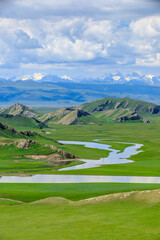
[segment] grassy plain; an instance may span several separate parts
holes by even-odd
[[[126,146],[127,143],[137,143],[145,145],[141,148],[142,152],[137,155],[130,157],[134,161],[133,163],[114,165],[105,165],[98,168],[79,170],[65,171],[64,174],[79,174],[102,175],[121,175],[144,176],[160,176],[160,125],[157,119],[153,119],[152,123],[148,124],[138,123],[113,123],[103,124],[102,126],[94,125],[73,126],[55,125],[51,125],[51,127],[57,130],[50,133],[50,138],[57,140],[64,140],[87,141],[93,141],[93,139],[100,139],[102,142],[110,145],[114,148],[122,151]],[[94,149],[85,148],[81,146],[71,145],[60,145],[60,148],[66,151],[81,157],[82,158],[88,158],[92,151],[92,158],[94,154]],[[96,150],[100,154],[105,150]],[[95,157],[98,159],[98,156]],[[60,173],[63,174],[63,171]]]
[[[95,139],[99,139],[99,142],[111,145],[115,149],[122,151],[128,146],[131,146],[127,143],[136,143],[143,144],[142,152],[130,158],[134,161],[133,163],[114,165],[105,165],[98,168],[79,170],[61,171],[60,174],[73,174],[104,175],[121,175],[144,176],[160,176],[160,146],[159,142],[160,140],[159,121],[153,119],[153,122],[149,124],[137,123],[108,123],[101,126],[97,125],[69,126],[51,124],[48,129],[38,130],[43,136],[37,135],[31,138],[41,144],[51,144],[82,159],[97,159],[108,156],[109,152],[104,150],[88,148],[78,145],[67,145],[69,144],[60,145],[55,141],[62,140],[89,141],[93,141]],[[0,160],[0,172],[13,172],[38,173],[59,174],[57,171],[50,171],[53,169],[58,169],[48,165],[41,160],[37,161],[30,160],[25,158],[25,154],[50,154],[55,151],[37,144],[28,149],[18,149],[14,146],[0,146],[1,153]],[[8,140],[11,138],[5,138],[5,136],[1,136],[1,141]],[[17,161],[12,156],[18,156],[20,157]],[[50,134],[46,134],[45,131],[50,132]]]
[[[0,233],[0,240],[53,240],[82,240],[107,240],[160,240],[160,234],[159,218],[160,214],[160,201],[155,201],[151,191],[148,199],[142,198],[142,199],[131,197],[125,199],[117,198],[110,201],[99,202],[97,201],[90,203],[80,204],[76,201],[114,193],[160,189],[160,184],[141,184],[119,183],[96,183],[62,184],[29,184],[0,183],[0,220],[1,224]],[[29,149],[19,149],[12,145],[8,146],[0,146],[0,170],[2,174],[29,173],[39,173],[58,174],[58,171],[51,171],[53,167],[47,167],[43,161],[37,161],[25,158],[25,154],[49,154],[55,151],[38,144],[52,144],[65,151],[73,154],[82,158],[98,159],[107,156],[109,152],[104,150],[86,148],[77,145],[60,145],[54,141],[56,140],[92,141],[99,138],[99,142],[109,144],[114,148],[123,151],[125,147],[130,145],[127,143],[139,143],[144,145],[142,148],[143,152],[131,158],[135,163],[116,165],[108,165],[97,168],[83,170],[67,171],[61,171],[60,174],[77,174],[112,175],[131,175],[154,176],[160,176],[160,139],[159,122],[157,119],[150,124],[136,123],[113,123],[103,124],[102,126],[94,125],[74,126],[50,125],[50,129],[36,130],[44,136],[36,135],[31,139],[38,142]],[[51,204],[49,200],[42,202],[32,203],[35,201],[52,197],[61,197],[75,202],[74,204],[60,199],[55,200]],[[14,141],[15,137],[6,130],[1,136],[0,141]],[[18,156],[21,158],[16,159],[12,156]],[[45,131],[52,133],[49,136]]]
[[[99,196],[104,195],[116,193],[125,192],[135,191],[160,189],[160,184],[138,184],[122,183],[124,184],[118,183],[76,183],[72,184],[70,183],[60,184],[62,183],[54,184],[46,184],[20,183],[1,183],[0,194],[0,198],[4,198],[9,199],[21,201],[27,203],[46,198],[51,197],[61,197],[65,198],[69,200],[76,201],[80,200]]]
[[[60,240],[95,240],[99,239],[104,240],[149,240],[156,240],[160,239],[159,223],[160,207],[160,203],[156,201],[144,201],[143,198],[138,200],[134,197],[130,197],[125,199],[117,198],[113,199],[110,201],[96,201],[91,203],[81,204],[75,204],[69,203],[60,199],[55,199],[52,204],[49,200],[41,203],[31,204],[22,204],[11,206],[0,206],[0,220],[1,224],[0,233],[0,239],[5,240],[22,240],[20,239],[29,240],[53,240],[51,239]]]

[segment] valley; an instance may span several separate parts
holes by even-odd
[[[2,110],[0,114],[1,123],[0,128],[0,180],[4,180],[2,176],[13,178],[26,179],[26,182],[0,182],[0,197],[1,223],[3,227],[0,231],[0,238],[6,239],[22,239],[22,235],[27,235],[29,239],[47,239],[56,238],[56,233],[63,239],[75,239],[77,228],[89,239],[96,236],[104,240],[107,234],[111,240],[124,234],[124,239],[129,240],[134,234],[134,239],[153,239],[160,237],[157,223],[160,202],[159,195],[160,183],[153,183],[155,178],[160,178],[159,141],[160,137],[159,128],[160,121],[159,114],[159,105],[133,100],[127,98],[119,99],[108,98],[74,107],[61,108],[52,112],[39,112],[18,104]],[[89,168],[75,169],[73,167],[83,165],[83,159],[89,159],[96,162],[101,158],[107,158],[111,153],[112,149],[121,155],[126,149],[132,147],[135,143],[140,145],[137,154],[126,157],[128,162],[121,164],[107,164]],[[74,141],[96,143],[106,147],[101,148],[85,147],[81,144],[69,144],[65,141]],[[117,122],[114,118],[137,115],[151,122],[145,123],[139,119]],[[95,176],[94,182],[74,182],[74,176],[91,177]],[[53,221],[55,226],[64,224],[65,228],[70,229],[70,224],[74,225],[73,229],[62,234],[57,226],[56,232],[52,227]],[[122,179],[126,177],[135,178],[136,182],[127,182],[114,180],[114,176]],[[47,232],[42,227],[37,234],[36,228],[41,226],[41,222],[35,219],[45,220]],[[51,183],[52,176],[61,179],[62,183]],[[32,184],[29,179],[37,176],[41,180]],[[98,181],[103,176],[107,178],[110,176],[110,182]],[[128,227],[128,231],[119,227],[120,223]],[[119,230],[114,235],[111,226]],[[90,229],[82,223],[89,221]],[[50,181],[45,183],[45,176],[50,177]],[[29,227],[32,231],[27,234],[25,229]],[[37,115],[30,114],[26,116],[26,110]],[[6,226],[14,237],[7,233]],[[17,232],[17,228],[21,227],[22,231]],[[30,222],[37,222],[32,227]],[[8,213],[12,208],[12,216]],[[133,222],[134,218],[134,223],[131,227],[129,222]],[[22,216],[28,216],[26,221]],[[104,238],[99,236],[104,232]],[[78,115],[79,111],[85,115]],[[141,225],[145,225],[142,232]],[[139,180],[145,178],[146,182]],[[146,219],[148,215],[152,220]],[[70,217],[71,212],[74,218]],[[136,226],[137,231],[133,232]],[[93,200],[85,200],[90,198]]]

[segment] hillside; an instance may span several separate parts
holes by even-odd
[[[88,124],[97,123],[103,123],[109,120],[114,121],[116,118],[118,122],[130,120],[136,120],[143,121],[147,123],[150,122],[143,118],[155,116],[160,116],[160,106],[150,103],[142,101],[130,99],[131,98],[104,98],[102,99],[82,104],[78,106],[70,108],[63,108],[55,112],[43,115],[40,119],[46,123],[50,121],[59,124],[63,124],[67,125],[76,124],[81,123],[79,124],[90,123]]]
[[[27,129],[25,130],[32,128],[32,129],[36,128],[41,129],[48,126],[46,126],[46,125],[38,120],[33,118],[29,118],[21,116],[17,116],[7,115],[8,114],[4,115],[2,115],[4,114],[0,115],[0,122],[3,124],[5,124],[12,127],[20,129]]]
[[[1,151],[0,160],[0,173],[3,172],[3,174],[11,172],[22,173],[26,173],[31,171],[32,173],[37,171],[38,173],[46,170],[51,171],[55,170],[66,165],[73,164],[77,164],[76,159],[74,155],[62,150],[58,148],[60,145],[52,139],[48,139],[37,133],[28,131],[17,131],[13,128],[7,126],[1,123],[0,124],[0,153]]]
[[[18,139],[19,135],[18,137],[16,130],[12,129],[14,128],[8,128],[10,127],[3,125],[5,124],[0,123],[0,139],[3,138],[11,138],[16,136]]]
[[[79,110],[75,108],[77,107],[73,107],[69,108],[63,108],[54,112],[46,114],[38,119],[44,122],[49,122],[47,121],[51,120],[58,124],[70,125],[71,124],[77,123],[79,119],[83,116],[89,116],[90,114],[83,110]]]
[[[14,104],[9,107],[5,108],[0,111],[0,114],[4,114],[16,116],[24,116],[30,118],[35,118],[39,116],[39,114],[34,110],[24,105],[17,103]]]
[[[34,110],[24,105],[16,103],[17,104],[14,104],[9,107],[1,109],[0,114],[0,122],[9,126],[11,126],[15,128],[34,128],[42,128],[47,127],[46,125],[37,119],[35,118],[39,117],[39,114]]]
[[[59,120],[66,115],[71,112],[75,110],[75,108],[64,108],[57,110],[57,111],[45,114],[43,116],[39,117],[39,120],[45,122],[49,120],[54,118],[55,121],[58,121]]]
[[[104,98],[102,99],[88,103],[85,103],[79,106],[76,108],[84,110],[90,113],[98,112],[103,111],[114,110],[113,112],[117,110],[118,109],[122,109],[123,111],[127,111],[130,113],[136,113],[143,116],[147,114],[156,114],[160,112],[160,106],[156,105],[155,104],[137,100],[135,100],[128,98]]]

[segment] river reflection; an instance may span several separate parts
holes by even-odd
[[[105,182],[126,183],[160,183],[160,177],[146,177],[126,176],[103,176],[83,175],[45,175],[41,174],[43,175],[36,175],[27,177],[9,176],[3,176],[0,180],[1,183],[86,183],[101,182]]]

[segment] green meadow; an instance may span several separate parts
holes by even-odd
[[[23,183],[1,183],[0,194],[0,198],[10,199],[20,201],[27,203],[51,197],[61,197],[65,198],[69,200],[76,201],[80,200],[109,194],[127,192],[134,191],[151,190],[160,189],[160,184],[146,184],[114,183],[73,183],[75,184],[69,183],[65,183],[47,184]]]
[[[79,240],[83,239],[90,240],[104,239],[115,240],[156,240],[160,239],[160,228],[159,224],[160,206],[159,192],[153,193],[160,190],[160,184],[141,184],[119,183],[103,183],[49,184],[15,183],[0,183],[0,220],[1,224],[0,233],[0,239],[5,240],[39,240],[43,239],[48,240]],[[149,176],[160,176],[160,141],[159,120],[155,119],[152,123],[148,124],[138,123],[116,123],[110,122],[100,126],[96,124],[92,125],[74,126],[57,125],[52,123],[49,124],[49,128],[43,129],[32,128],[40,134],[29,137],[24,136],[25,139],[31,139],[38,142],[27,149],[20,149],[13,145],[0,146],[0,169],[1,175],[34,174],[59,174],[58,167],[52,166],[42,160],[35,160],[26,158],[26,155],[33,154],[52,154],[56,151],[41,144],[51,144],[66,152],[73,154],[81,159],[97,159],[108,156],[109,151],[104,150],[87,148],[78,145],[58,144],[57,140],[92,141],[97,138],[99,143],[109,144],[113,148],[122,151],[133,143],[143,144],[142,152],[130,158],[135,161],[129,164],[109,165],[102,166],[97,168],[71,171],[61,171],[60,174],[116,175]],[[135,194],[125,198],[122,196],[107,201],[96,201],[84,203],[78,202],[81,200],[112,194],[118,194],[129,193],[133,191],[137,191],[143,194],[140,196]],[[1,132],[0,142],[11,142],[22,137],[12,134],[7,130]],[[70,164],[78,164],[78,162],[73,162]],[[16,127],[17,130],[24,127]],[[147,197],[143,191],[147,191]],[[51,134],[44,133],[49,131]]]
[[[160,160],[159,156],[160,146],[159,142],[160,138],[159,125],[159,121],[148,124],[138,123],[113,123],[103,124],[102,126],[96,125],[70,126],[51,124],[48,129],[38,130],[41,135],[36,135],[30,138],[38,143],[27,149],[19,149],[13,145],[9,146],[0,146],[1,151],[0,162],[0,172],[3,173],[14,172],[37,173],[60,174],[56,171],[50,171],[53,169],[57,170],[57,167],[51,166],[40,160],[36,160],[26,158],[25,155],[30,154],[49,154],[54,153],[54,150],[40,145],[41,144],[51,144],[66,152],[70,153],[82,159],[98,159],[101,157],[107,157],[110,151],[88,148],[78,145],[67,145],[69,144],[60,145],[55,141],[62,140],[87,141],[92,141],[97,138],[100,143],[110,144],[112,148],[122,151],[133,143],[143,144],[141,150],[142,152],[129,158],[135,162],[126,164],[112,165],[105,165],[97,168],[59,172],[62,174],[75,174],[98,175],[120,175],[143,176],[160,176]],[[1,141],[9,141],[11,136],[5,138],[1,136]],[[46,135],[45,131],[52,133]],[[15,156],[19,157],[16,161]]]
[[[50,138],[57,140],[91,141],[95,139],[99,139],[99,142],[111,145],[115,149],[123,151],[129,143],[136,143],[143,144],[143,146],[140,150],[143,152],[129,158],[134,161],[133,163],[114,165],[105,165],[97,168],[80,170],[65,171],[64,174],[78,174],[101,175],[121,175],[144,176],[160,176],[160,142],[159,144],[160,136],[160,125],[157,119],[150,124],[136,123],[113,123],[103,124],[102,126],[94,125],[73,126],[55,125],[51,125],[51,129],[52,128],[56,129],[56,131],[51,131]],[[59,145],[60,148],[81,158],[85,158],[98,159],[98,152],[103,158],[105,150],[93,149],[86,148],[82,146],[70,145]],[[109,154],[106,152],[106,156]],[[63,173],[61,170],[61,174]]]
[[[100,239],[105,240],[107,239],[112,240],[118,239],[131,240],[158,240],[160,237],[159,221],[160,209],[160,202],[145,200],[142,193],[140,200],[136,194],[134,195],[123,199],[119,198],[114,198],[107,201],[93,201],[90,203],[75,203],[69,202],[60,198],[56,199],[48,199],[44,201],[29,204],[19,203],[15,201],[15,205],[9,205],[8,200],[4,206],[4,202],[0,207],[0,220],[1,224],[0,233],[0,239],[7,240],[19,240],[23,239],[30,240],[53,240],[51,239],[60,240],[79,240],[83,239],[92,240]],[[154,193],[150,192],[153,199]]]

